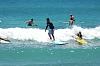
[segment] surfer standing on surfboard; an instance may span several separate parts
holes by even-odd
[[[69,26],[72,26],[73,25],[75,20],[73,15],[72,14],[70,15]]]
[[[54,26],[52,22],[51,23],[49,18],[45,19],[47,20],[47,25],[45,29],[45,33],[47,29],[49,26],[49,30],[48,34],[50,39],[52,40],[53,37],[53,41],[54,39],[55,41],[54,32]],[[52,37],[51,37],[51,36],[52,36]]]

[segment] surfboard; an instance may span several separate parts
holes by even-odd
[[[84,39],[80,39],[78,36],[76,39],[76,43],[77,41],[79,45],[87,44],[87,41]]]
[[[67,42],[59,41],[53,41],[49,43],[52,43],[54,45],[64,45],[69,44]]]
[[[11,43],[9,41],[1,40],[0,39],[0,43],[5,43],[3,44],[7,43]]]

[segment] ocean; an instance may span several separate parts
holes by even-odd
[[[12,42],[2,42],[2,39],[0,42],[0,66],[99,66],[100,64],[100,57],[99,59],[100,53],[100,0],[55,0],[10,0],[0,0],[0,37],[9,39]],[[46,22],[46,18],[50,18],[51,22],[54,24],[55,28],[55,34],[54,32],[55,37],[55,41],[51,41],[48,36],[48,29],[45,33]],[[81,30],[83,37],[84,38],[85,38],[88,43],[83,45],[79,45],[72,36],[74,36],[74,35]],[[72,28],[69,27],[69,22],[70,14],[72,14],[75,18],[75,22]],[[35,24],[37,24],[37,26],[29,27],[27,26],[26,21],[27,21],[33,18]],[[62,44],[63,45],[58,45],[58,44]]]

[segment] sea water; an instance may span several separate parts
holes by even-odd
[[[8,0],[0,0],[0,37],[9,39],[12,42],[8,43],[0,43],[0,66],[99,66],[100,64],[100,57],[99,59],[100,53],[100,8],[100,1],[98,0],[53,0]],[[53,41],[49,40],[48,33],[48,29],[45,33],[46,19],[48,16],[53,24],[54,24],[55,28],[55,34],[54,32],[55,37],[55,41]],[[81,31],[83,35],[84,36],[82,37],[86,39],[88,43],[83,45],[79,45],[74,39],[72,36],[73,36],[80,31]],[[71,28],[69,28],[69,19],[71,13],[75,18],[75,23],[73,27]],[[34,23],[38,25],[38,26],[31,27],[27,27],[26,21],[30,20],[32,18],[34,19]],[[57,45],[64,42],[66,44],[62,45]]]

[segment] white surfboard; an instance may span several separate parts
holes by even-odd
[[[4,40],[0,40],[0,43],[11,43],[9,42]]]
[[[64,45],[69,44],[67,42],[57,41],[51,41],[53,42],[49,42],[55,45]]]

